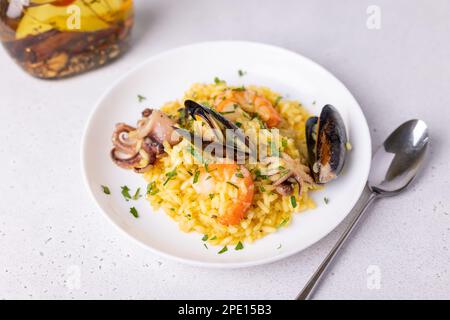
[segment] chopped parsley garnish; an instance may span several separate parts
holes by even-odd
[[[204,165],[206,173],[207,172],[209,172],[209,167],[208,163],[205,163]]]
[[[219,112],[220,114],[225,115],[235,113],[234,109],[233,111],[231,111]]]
[[[213,194],[209,194],[209,198],[212,200],[213,199],[215,195]]]
[[[188,150],[191,154],[191,155],[195,157],[197,161],[201,162],[199,163],[204,163],[204,159],[203,159],[202,155],[198,154],[197,150],[193,147],[195,146],[190,145],[188,149]]]
[[[261,178],[262,179],[268,179],[268,176],[266,175],[262,175],[260,170],[258,169],[256,169],[255,172],[255,179]]]
[[[277,228],[280,228],[286,225],[289,220],[290,219],[286,218],[282,220],[278,226],[277,224]],[[294,199],[295,201],[295,196]]]
[[[154,182],[152,182],[147,185],[147,194],[152,196],[157,194],[159,191],[156,186],[156,183]]]
[[[147,98],[139,94],[137,96],[139,102],[142,102],[147,99]]]
[[[328,197],[324,197],[324,201],[326,205],[327,204],[329,203],[329,198]]]
[[[240,69],[238,71],[238,75],[241,77],[245,75],[247,72],[244,71]]]
[[[212,176],[209,176],[205,179],[208,180],[212,178]]]
[[[202,239],[202,241],[207,241],[208,239],[208,235],[205,234]]]
[[[295,208],[297,207],[297,204],[295,196],[291,196],[290,199],[292,207]]]
[[[287,139],[283,138],[282,139],[282,147],[285,148],[288,146],[288,142]]]
[[[274,103],[274,107],[275,105],[276,107],[282,98],[282,96],[278,96],[275,101]]]
[[[198,182],[200,174],[200,171],[197,170],[194,175],[193,182],[194,184]]]
[[[135,207],[131,207],[130,209],[130,213],[136,218],[140,217],[139,216],[138,212]]]
[[[140,192],[141,189],[139,188],[138,187],[134,195],[133,196],[133,200],[137,200],[141,197]]]
[[[236,177],[240,178],[244,178],[244,175],[240,172],[239,172],[235,174],[236,176]]]
[[[240,122],[236,122],[235,125],[239,128],[243,127],[242,126],[242,123]]]
[[[111,193],[109,187],[104,185],[101,185],[101,187],[104,193],[108,195],[112,194]]]
[[[214,80],[215,84],[220,84],[226,82],[217,77],[215,77]]]
[[[127,202],[128,201],[131,199],[131,196],[129,192],[131,190],[127,187],[129,186],[124,185],[126,186],[122,186],[121,189],[122,190],[121,193]]]
[[[224,246],[218,253],[218,254],[222,254],[228,251],[228,250],[227,246]]]
[[[239,241],[235,248],[235,250],[240,250],[244,249],[244,247],[241,241]]]
[[[218,238],[216,236],[212,236],[214,237],[210,238],[210,241],[215,240]]]
[[[246,90],[244,86],[243,85],[240,87],[234,88],[231,90],[236,91],[245,91]]]
[[[239,187],[235,184],[231,182],[227,181],[226,183],[232,186],[237,189],[239,189]]]
[[[260,187],[259,186],[260,192],[264,192],[267,190],[263,187],[265,186],[261,186]]]
[[[165,174],[167,178],[166,179],[164,183],[163,184],[164,187],[171,179],[177,175],[177,172],[175,168],[174,170],[169,172]]]

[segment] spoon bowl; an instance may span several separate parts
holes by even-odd
[[[398,127],[385,141],[378,149],[373,158],[373,166],[370,172],[368,182],[368,186],[371,191],[377,194],[387,196],[395,195],[404,190],[413,180],[416,176],[422,164],[428,148],[429,139],[428,128],[424,121],[420,120],[410,120]]]

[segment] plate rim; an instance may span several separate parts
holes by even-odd
[[[97,209],[106,217],[108,221],[129,238],[147,250],[158,256],[180,263],[198,267],[217,269],[232,269],[245,268],[268,264],[288,258],[305,250],[326,237],[334,230],[343,223],[352,211],[365,189],[366,183],[364,183],[349,211],[334,227],[319,237],[315,238],[307,245],[299,249],[295,248],[291,250],[265,258],[242,262],[208,262],[176,256],[157,249],[146,244],[133,236],[115,222],[105,210],[99,204],[89,183],[87,172],[87,160],[86,156],[87,144],[87,135],[90,130],[93,118],[95,117],[102,102],[110,93],[113,89],[123,82],[131,75],[150,63],[174,52],[196,47],[212,45],[230,45],[259,46],[267,49],[280,51],[291,55],[295,55],[311,64],[329,76],[341,86],[353,100],[360,112],[364,121],[363,125],[368,140],[369,150],[372,150],[372,144],[368,122],[359,103],[342,81],[320,64],[305,56],[297,52],[278,46],[265,43],[251,41],[231,40],[221,40],[217,41],[208,41],[198,42],[169,49],[155,54],[138,63],[113,82],[107,87],[96,101],[87,118],[83,131],[81,142],[81,150],[80,155],[82,176],[86,188]],[[372,158],[370,154],[367,171],[363,180],[367,181],[371,165]]]

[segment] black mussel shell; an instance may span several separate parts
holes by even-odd
[[[325,105],[322,110],[319,119],[315,117],[308,119],[306,126],[306,135],[309,159],[310,164],[313,175],[316,182],[322,184],[327,183],[336,178],[341,172],[344,166],[346,155],[346,151],[347,137],[345,125],[338,111],[331,105]]]
[[[213,109],[198,103],[192,100],[185,100],[185,106],[188,112],[193,119],[197,116],[201,117],[211,128],[221,130],[222,128],[229,129],[233,130],[233,134],[235,138],[252,152],[256,149],[250,141],[247,136],[245,136],[241,129],[234,124],[234,123],[227,119],[221,114]],[[230,144],[234,144],[233,142],[227,141],[220,141],[223,143]]]
[[[306,142],[308,158],[308,164],[310,165],[311,169],[316,161],[316,149],[317,135],[317,131],[318,117],[314,116],[315,117],[310,117],[307,121],[305,126],[306,134]]]

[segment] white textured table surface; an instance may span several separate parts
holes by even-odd
[[[255,268],[235,270],[213,270],[190,267],[158,258],[118,232],[96,209],[83,184],[80,163],[80,142],[85,122],[98,97],[116,78],[151,55],[180,45],[209,40],[251,40],[278,45],[301,53],[326,67],[346,84],[361,104],[370,126],[374,146],[378,145],[392,129],[405,120],[418,117],[424,119],[431,129],[432,147],[428,165],[420,178],[407,193],[377,203],[344,250],[316,295],[320,299],[401,298],[450,298],[450,154],[448,140],[450,136],[450,43],[450,2],[445,0],[423,1],[375,1],[381,11],[381,30],[372,30],[367,27],[367,9],[374,1],[300,1],[164,0],[154,1],[136,1],[137,9],[133,48],[127,55],[112,65],[91,73],[64,81],[49,82],[33,79],[21,71],[4,52],[0,50],[0,217],[0,298],[89,298],[206,299],[223,298],[238,299],[289,299],[294,297],[334,243],[348,220],[323,240],[301,253],[279,262]],[[375,285],[380,276],[380,286]]]

